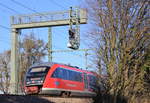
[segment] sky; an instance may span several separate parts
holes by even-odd
[[[14,15],[29,14],[36,13],[32,11],[34,10],[40,12],[51,12],[68,10],[72,6],[83,6],[83,1],[81,0],[0,0],[0,53],[10,49],[11,47],[11,33],[9,28],[11,27],[10,21],[10,17]],[[76,52],[58,53],[53,53],[53,61],[56,62],[68,64],[70,64],[74,66],[78,66],[82,68],[85,68],[85,59],[84,52],[80,52],[74,51]],[[68,38],[68,32],[69,26],[61,26],[57,27],[52,27],[52,38],[53,50],[71,50],[67,48]],[[48,40],[48,28],[35,28],[33,29],[28,29],[22,30],[21,35],[22,33],[21,37],[24,37],[24,34],[30,34],[31,32],[35,34],[36,38],[38,38],[44,40],[46,43]],[[84,49],[89,48],[86,43],[86,40],[85,35],[88,29],[87,26],[89,24],[82,24],[80,27],[80,36],[81,40],[80,45],[80,49]],[[18,5],[16,2],[23,4],[24,5]],[[91,63],[89,59],[88,61],[89,65]],[[44,61],[48,61],[46,57]]]

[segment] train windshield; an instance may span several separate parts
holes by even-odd
[[[32,67],[34,68],[30,68],[28,72],[28,76],[29,75],[35,74],[33,75],[38,74],[46,74],[48,72],[49,68],[50,67]]]

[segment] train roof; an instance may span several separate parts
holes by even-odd
[[[61,63],[51,62],[38,62],[40,63],[36,63],[31,66],[30,67],[30,68],[40,66],[46,66],[50,67],[55,64],[63,65],[76,68],[79,69],[83,69],[78,67],[79,66],[73,66]]]
[[[50,67],[55,64],[59,64],[60,63],[50,62],[38,62],[40,63],[36,63],[31,66],[30,67],[30,68],[40,66],[45,66]]]
[[[84,70],[81,68],[80,68],[77,66],[65,65],[67,64],[53,62],[38,62],[40,63],[36,63],[29,67],[31,68],[39,66],[45,66],[50,67],[55,64],[57,64],[71,67],[81,70],[85,72],[90,73],[90,72],[93,73],[94,73],[94,72],[86,70]]]

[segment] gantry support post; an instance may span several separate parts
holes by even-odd
[[[16,29],[12,29],[11,33],[12,31],[11,35],[12,33],[12,38],[11,36],[12,40],[12,41],[11,45],[12,43],[11,50],[11,71],[10,75],[11,73],[11,77],[10,84],[11,82],[10,86],[10,90],[11,94],[18,94],[18,80],[19,80],[18,76],[19,78],[18,74],[19,76],[18,72],[19,68],[18,67],[18,30]]]
[[[88,57],[87,59],[88,54],[87,51],[89,50],[85,50],[85,64],[86,70],[88,70],[88,66],[87,61]]]
[[[48,29],[48,61],[51,62],[52,62],[52,31],[50,26]]]

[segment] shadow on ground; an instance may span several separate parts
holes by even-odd
[[[6,95],[0,95],[0,103],[55,103],[50,101],[49,101],[45,99],[41,98],[37,96],[20,96]]]
[[[106,94],[98,94],[100,95],[96,95],[98,96],[94,98],[94,103],[114,103],[114,99],[112,95]],[[127,103],[127,99],[123,97],[119,96],[117,96],[116,101],[115,103]]]

